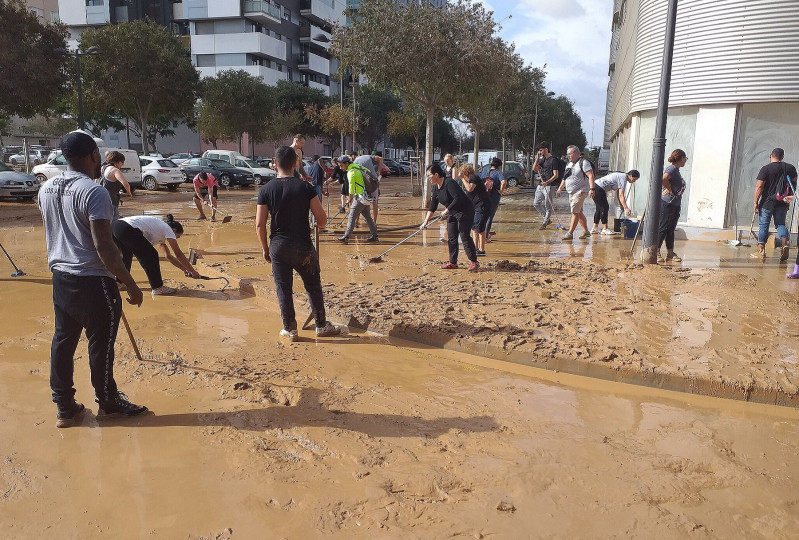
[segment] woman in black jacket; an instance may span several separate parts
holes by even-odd
[[[477,271],[479,267],[475,246],[470,233],[473,225],[475,212],[474,204],[454,179],[445,177],[446,173],[438,163],[428,166],[426,176],[434,185],[430,204],[425,218],[419,229],[426,228],[433,214],[441,203],[446,207],[440,216],[447,219],[449,262],[443,265],[443,269],[458,269],[457,260],[459,248],[458,243],[459,235],[467,256],[470,261],[469,271]]]

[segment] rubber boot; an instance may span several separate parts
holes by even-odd
[[[799,265],[795,265],[792,273],[790,273],[786,274],[786,278],[791,279],[799,279]]]

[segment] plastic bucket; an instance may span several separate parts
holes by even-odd
[[[625,239],[633,239],[637,232],[639,225],[639,221],[626,219],[622,221],[621,228]]]

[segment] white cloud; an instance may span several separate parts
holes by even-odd
[[[591,143],[592,117],[594,121],[594,145],[601,145],[604,129],[604,119],[608,77],[608,67],[612,14],[612,1],[605,0],[494,0],[496,19],[501,18],[503,13],[513,13],[513,18],[504,22],[500,35],[506,40],[515,44],[516,50],[529,65],[540,67],[546,63],[548,89],[571,99],[582,119],[587,139]]]

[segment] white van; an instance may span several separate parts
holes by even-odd
[[[257,185],[265,184],[270,179],[276,177],[277,173],[273,170],[266,167],[263,167],[253,160],[249,159],[236,151],[220,150],[206,150],[202,157],[206,159],[215,159],[225,161],[236,167],[247,170],[253,174],[254,178],[254,183]]]
[[[104,160],[107,152],[112,151],[117,151],[121,153],[125,156],[125,161],[121,170],[131,187],[132,191],[141,186],[141,167],[138,155],[136,151],[128,149],[112,148],[102,146],[99,148],[101,159]],[[47,162],[33,168],[31,172],[36,177],[40,184],[66,170],[67,166],[66,158],[59,152],[53,153]]]

